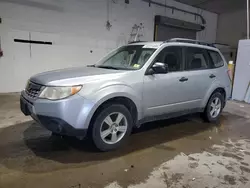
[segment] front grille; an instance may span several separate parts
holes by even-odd
[[[43,86],[30,81],[29,81],[25,89],[26,92],[29,97],[33,98],[37,98],[42,90]]]

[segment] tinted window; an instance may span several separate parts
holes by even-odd
[[[217,68],[220,67],[224,65],[224,62],[221,56],[218,52],[212,51],[208,51],[209,54],[211,58],[213,67]]]
[[[189,47],[187,48],[186,49],[186,70],[194,70],[207,69],[209,66],[208,60],[207,56],[206,51],[200,48],[197,48]]]
[[[169,72],[174,72],[182,70],[182,51],[181,47],[166,47],[158,54],[155,60],[155,62],[159,62],[164,63],[168,65]]]

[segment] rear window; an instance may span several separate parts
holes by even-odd
[[[221,56],[218,52],[214,51],[208,51],[209,54],[211,58],[212,62],[212,66],[215,68],[222,67],[224,64],[224,62]]]

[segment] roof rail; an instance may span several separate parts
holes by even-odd
[[[209,43],[201,41],[191,39],[179,38],[174,38],[170,39],[164,42],[180,42],[187,43],[196,44],[208,46],[216,48],[214,45],[214,44]]]
[[[148,42],[146,41],[130,41],[132,42],[128,42],[128,44],[138,43],[143,42]]]

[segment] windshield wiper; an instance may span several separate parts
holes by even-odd
[[[120,69],[115,67],[109,66],[101,65],[97,67],[99,68],[103,68],[110,69],[118,70]]]

